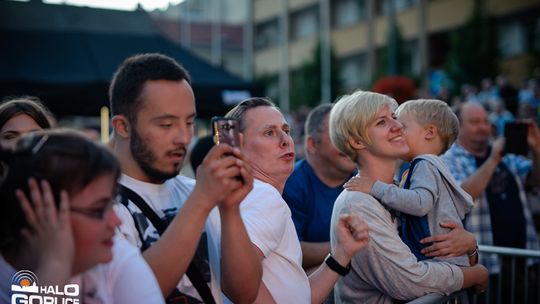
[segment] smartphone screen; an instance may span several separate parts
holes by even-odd
[[[213,139],[215,144],[218,145],[224,143],[228,144],[233,147],[239,147],[240,143],[239,138],[239,125],[238,120],[230,118],[218,117],[213,117],[212,121]]]
[[[505,143],[504,154],[509,153],[523,155],[527,155],[529,151],[527,140],[528,126],[524,123],[517,123],[506,123],[504,133],[505,139]]]

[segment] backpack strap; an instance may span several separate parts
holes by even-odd
[[[156,229],[159,235],[161,236],[169,225],[157,215],[144,200],[142,197],[132,190],[120,184],[120,193],[122,197],[121,201],[124,205],[124,198],[128,199],[135,204],[148,219]],[[215,301],[209,288],[200,272],[192,259],[186,271],[186,274],[201,297],[206,304],[215,304]],[[143,251],[148,248],[141,249]],[[125,204],[127,207],[127,200]],[[139,236],[141,236],[139,231]]]

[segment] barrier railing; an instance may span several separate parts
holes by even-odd
[[[446,296],[438,294],[429,294],[409,302],[412,304],[431,304],[454,303],[495,303],[499,304],[504,303],[536,303],[540,304],[540,279],[537,278],[540,274],[540,251],[514,248],[479,245],[479,250],[480,254],[497,254],[501,271],[499,274],[490,274],[490,281],[485,293],[479,296],[475,295],[469,298],[465,290],[461,290],[450,295]],[[506,279],[508,274],[510,275],[510,280]]]

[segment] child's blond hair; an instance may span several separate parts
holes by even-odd
[[[428,123],[434,125],[437,129],[443,145],[443,150],[441,154],[445,152],[451,146],[458,136],[459,130],[459,120],[447,103],[443,101],[434,99],[418,99],[414,100],[410,100],[402,104],[397,108],[396,113],[398,117],[402,114],[406,113],[412,115],[417,122],[422,126],[426,126]]]

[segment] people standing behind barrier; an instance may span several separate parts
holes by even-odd
[[[196,182],[179,174],[186,155],[186,150],[192,138],[194,122],[196,116],[195,101],[188,72],[170,57],[158,54],[143,54],[127,58],[114,75],[109,93],[114,131],[114,142],[111,146],[122,166],[121,189],[117,211],[122,221],[119,230],[129,241],[143,250],[143,255],[155,274],[162,291],[170,303],[222,303],[221,290],[234,302],[252,302],[255,298],[261,279],[261,266],[243,225],[238,205],[252,187],[252,178],[239,150],[226,145],[215,146],[209,153],[197,171]],[[212,227],[221,225],[221,235],[212,233]],[[213,245],[221,237],[221,249]],[[200,238],[200,250],[195,252]]]
[[[304,149],[306,158],[297,162],[292,173],[287,180],[283,192],[283,197],[291,210],[292,217],[302,250],[302,264],[304,269],[317,268],[324,260],[330,251],[330,222],[334,201],[343,189],[343,184],[354,175],[355,164],[345,155],[338,150],[330,141],[328,127],[328,119],[332,104],[323,104],[315,108],[309,113],[304,127],[305,131]]]
[[[486,110],[480,104],[470,103],[465,103],[459,112],[460,124],[460,131],[457,142],[444,154],[443,158],[457,181],[475,200],[475,206],[465,221],[465,227],[475,234],[479,244],[539,250],[538,237],[532,219],[531,212],[525,193],[524,184],[529,183],[537,187],[540,186],[540,130],[534,122],[529,120],[527,142],[531,150],[532,161],[523,156],[503,153],[505,144],[503,137],[491,142],[491,127]],[[479,261],[488,268],[491,274],[496,274],[501,271],[497,255],[491,254],[482,254]],[[508,270],[506,277],[510,280],[510,265],[505,263],[502,268]]]
[[[80,303],[163,303],[163,298],[152,272],[137,250],[120,237],[115,237],[115,228],[121,223],[112,208],[112,203],[120,170],[117,160],[103,147],[86,139],[81,135],[72,131],[59,130],[38,132],[21,137],[13,150],[2,150],[1,158],[7,165],[7,174],[0,187],[0,302],[5,303],[16,303],[11,298],[13,275],[20,270],[28,270],[34,272],[38,278],[40,287],[53,286],[63,286],[68,283],[77,284],[80,289]]]
[[[41,102],[38,98],[30,96],[24,96],[20,97],[14,97],[4,100],[0,106],[0,147],[8,147],[21,135],[32,131],[36,131],[51,128],[54,123],[53,115],[50,112]]]
[[[281,195],[286,181],[294,167],[294,147],[289,125],[280,111],[269,99],[256,97],[242,101],[225,116],[238,119],[243,140],[242,151],[253,168],[255,180],[253,189],[241,204],[242,216],[251,241],[263,266],[263,276],[256,303],[321,303],[327,296],[340,275],[347,275],[351,256],[366,245],[369,239],[368,228],[363,220],[356,214],[343,215],[335,221],[337,239],[323,265],[308,277],[302,268],[302,253],[291,216],[291,212]]]
[[[395,213],[371,196],[365,193],[347,190],[342,192],[335,202],[332,220],[331,244],[336,244],[336,222],[343,213],[355,212],[361,214],[370,228],[370,241],[365,249],[356,253],[351,262],[351,272],[337,283],[335,297],[337,303],[393,303],[394,299],[401,300],[411,300],[428,293],[449,294],[460,289],[474,286],[481,291],[487,286],[487,271],[483,266],[461,267],[445,262],[418,261],[398,235],[398,223]],[[395,161],[410,152],[403,134],[403,125],[396,120],[394,111],[397,106],[396,100],[384,95],[370,92],[358,91],[352,94],[341,97],[336,103],[330,114],[330,136],[336,147],[355,161],[362,174],[376,180],[389,184],[393,183]],[[462,228],[456,228],[450,233],[463,232],[452,242],[462,249],[457,250],[459,255],[475,249],[476,245],[474,241],[467,241],[467,234]]]
[[[396,110],[397,119],[403,126],[403,135],[410,151],[400,158],[411,164],[401,180],[402,187],[372,179],[362,173],[346,184],[348,190],[360,191],[371,195],[387,207],[399,212],[401,238],[420,261],[428,258],[420,251],[428,245],[421,242],[426,237],[450,232],[449,228],[441,225],[449,221],[460,223],[464,220],[465,216],[473,207],[472,197],[459,186],[444,163],[439,157],[451,146],[457,137],[459,130],[459,120],[445,101],[430,99],[409,100],[401,105]],[[476,249],[467,255],[439,258],[438,259],[463,266],[469,266],[469,256],[476,261],[478,257]]]

